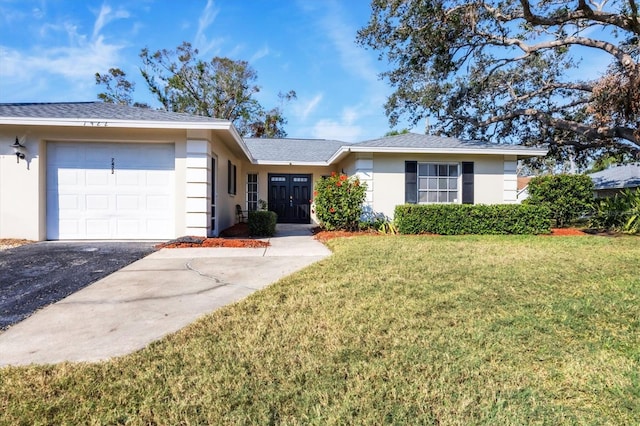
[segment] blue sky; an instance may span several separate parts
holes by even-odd
[[[151,50],[172,49],[186,40],[199,49],[203,59],[219,56],[248,61],[258,74],[259,100],[267,109],[278,105],[278,91],[296,90],[298,99],[285,106],[285,115],[289,122],[286,127],[289,137],[320,138],[358,141],[380,137],[390,129],[382,106],[392,89],[377,77],[387,63],[378,61],[378,54],[355,44],[356,31],[367,23],[370,13],[369,0],[309,0],[272,1],[264,0],[108,0],[104,1],[58,0],[0,0],[0,102],[93,101],[100,90],[93,79],[96,72],[105,73],[111,67],[121,67],[136,84],[135,100],[157,106],[139,75],[139,52],[145,46]]]

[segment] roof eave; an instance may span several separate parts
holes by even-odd
[[[478,149],[470,148],[422,148],[400,147],[362,147],[352,146],[343,148],[348,148],[348,152],[361,152],[384,153],[419,154],[456,154],[479,155],[514,155],[520,158],[526,158],[547,155],[548,149],[532,148],[528,148],[526,150],[510,150],[495,148],[482,148]]]
[[[213,122],[165,121],[133,120],[125,120],[97,118],[37,118],[15,117],[0,117],[0,125],[7,125],[49,126],[70,127],[87,127],[126,128],[179,129],[220,130],[231,129],[232,123],[228,121]]]
[[[323,162],[306,162],[302,161],[270,160],[255,160],[251,163],[258,165],[279,166],[306,166],[321,167],[325,167],[330,166],[330,163],[325,161]]]

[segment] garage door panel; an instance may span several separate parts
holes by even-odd
[[[79,221],[75,220],[60,220],[59,225],[60,233],[68,234],[69,235],[78,235],[79,233],[79,225],[80,225]]]
[[[80,170],[76,171],[76,175],[80,175],[80,182],[84,181],[84,184],[88,186],[109,186],[109,173],[105,170],[93,170]],[[84,177],[84,179],[81,178]]]
[[[144,176],[143,171],[135,170],[119,170],[115,176],[115,182],[117,186],[136,186],[144,184]]]
[[[158,212],[158,213],[171,207],[171,202],[170,198],[166,196],[156,195],[150,195],[146,197],[146,203],[147,209],[151,212]]]
[[[51,206],[55,207],[57,205],[59,209],[70,210],[76,210],[80,208],[79,197],[74,194],[61,194],[58,198],[59,202]]]
[[[150,186],[162,187],[167,185],[171,182],[168,181],[169,177],[166,173],[158,171],[147,171],[145,175],[147,185]]]
[[[74,143],[55,142],[48,145],[47,176],[47,239],[165,239],[173,237],[174,221],[174,179],[175,149],[173,145],[165,144]],[[110,166],[113,158],[114,170]]]
[[[85,208],[87,212],[96,212],[96,211],[100,214],[110,210],[110,203],[109,196],[105,195],[87,195],[85,198],[86,202],[85,203]]]
[[[85,225],[84,231],[88,238],[97,239],[107,239],[112,238],[112,231],[109,226],[110,224],[108,219],[102,219],[88,218],[84,221]],[[82,223],[82,220],[79,222]]]
[[[141,220],[130,220],[122,219],[120,220],[116,220],[116,237],[121,238],[126,238],[127,235],[136,235],[141,234],[143,230],[141,226]]]
[[[78,171],[73,169],[60,169],[57,174],[57,180],[58,185],[77,185],[81,180]]]
[[[124,210],[138,210],[142,208],[140,204],[140,195],[117,195],[116,198],[116,206],[119,211]]]

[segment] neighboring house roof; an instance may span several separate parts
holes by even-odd
[[[291,139],[287,138],[279,139],[251,138],[245,138],[244,140],[253,157],[258,164],[279,164],[302,163],[308,164],[313,163],[319,163],[322,165],[326,165],[332,156],[343,147],[351,144],[342,141],[319,139]]]
[[[630,164],[611,167],[596,173],[589,174],[594,183],[595,190],[631,188],[640,187],[640,164],[636,163],[634,164]]]

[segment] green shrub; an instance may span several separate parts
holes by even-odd
[[[558,227],[562,227],[567,226],[571,222],[588,213],[592,210],[593,204],[593,196],[594,186],[591,178],[585,175],[573,175],[564,174],[560,175],[551,175],[535,177],[530,181],[528,187],[529,197],[524,204],[539,205],[545,206],[550,210],[551,218],[555,220]]]
[[[495,205],[439,204],[421,205],[408,204],[396,206],[395,211],[395,222],[400,233],[405,234],[412,234],[431,233],[443,235],[478,234],[538,234],[549,233],[551,229],[548,208],[541,206],[512,204]]]
[[[600,200],[595,204],[595,212],[591,218],[590,225],[595,228],[617,231],[628,233],[640,233],[640,192],[627,189],[613,197]]]
[[[344,174],[336,174],[335,172],[329,177],[323,178],[316,182],[314,194],[315,211],[321,227],[328,230],[346,230],[353,231],[359,228],[360,219],[363,211],[363,205],[365,198],[366,185],[360,183],[357,177],[348,177]]]
[[[277,219],[277,215],[274,211],[259,210],[257,211],[248,211],[248,226],[250,235],[256,237],[270,237],[275,235]]]

